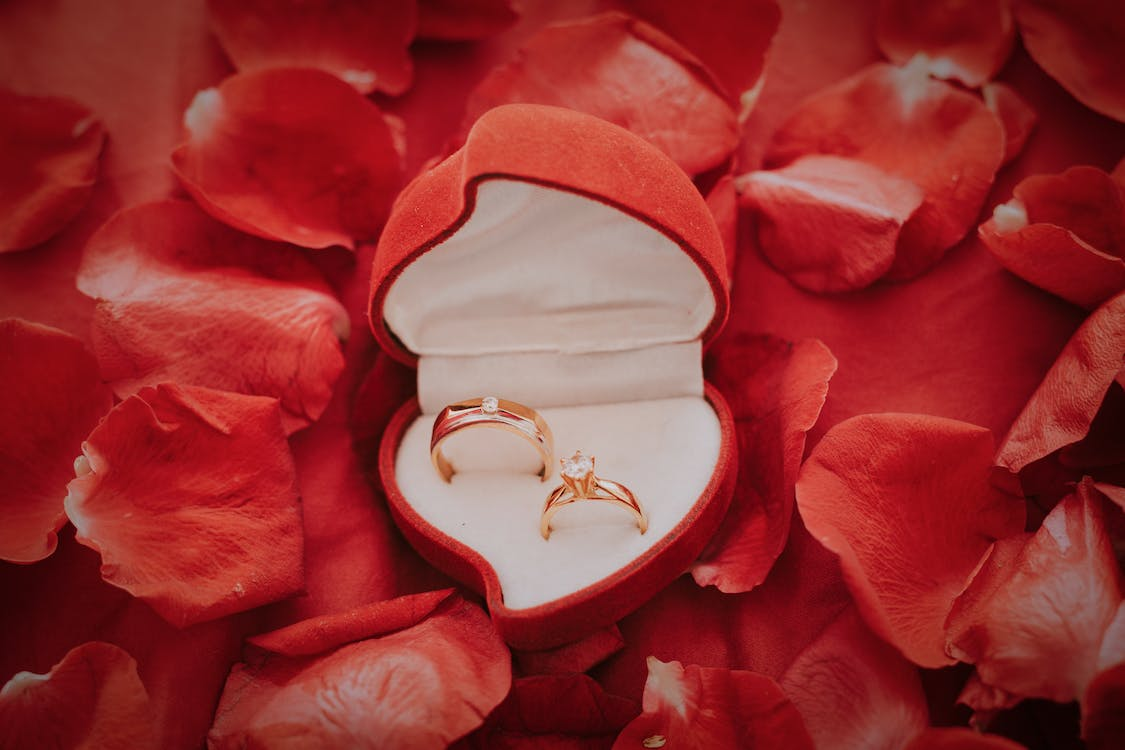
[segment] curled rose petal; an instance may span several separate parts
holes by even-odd
[[[692,175],[722,164],[739,142],[735,113],[696,59],[673,39],[649,24],[623,14],[614,12],[544,28],[526,42],[512,61],[493,70],[473,91],[467,103],[463,132],[484,112],[500,104],[522,102],[561,106],[590,113],[623,127],[652,142]],[[584,61],[576,70],[574,60]]]
[[[742,336],[722,340],[708,360],[707,378],[721,390],[735,415],[741,474],[734,499],[719,534],[691,570],[698,585],[714,585],[728,594],[749,591],[763,582],[787,542],[793,509],[794,485],[804,450],[806,432],[815,424],[827,395],[829,380],[836,371],[837,361],[822,343],[811,338],[792,343],[771,336]]]
[[[1082,701],[1082,736],[1089,750],[1116,750],[1125,734],[1125,664],[1120,664],[1097,675],[1091,682]]]
[[[875,64],[807,99],[778,131],[767,156],[767,166],[780,167],[804,155],[819,153],[858,159],[921,187],[926,199],[901,230],[893,266],[886,276],[891,279],[911,278],[929,269],[964,235],[975,220],[989,190],[1004,153],[1004,135],[999,121],[976,96],[929,77],[925,66],[916,62],[902,69],[888,64]]]
[[[1086,482],[1051,512],[1033,537],[1018,536],[998,541],[967,589],[956,601],[947,619],[948,652],[959,660],[974,663],[982,684],[1020,698],[1040,697],[1063,703],[1080,698],[1096,673],[1104,637],[1117,612],[1123,597],[1121,576],[1104,524],[1102,499]]]
[[[953,0],[882,0],[875,35],[880,48],[892,62],[902,65],[918,55],[924,56],[927,69],[934,76],[945,79],[954,78],[971,87],[978,87],[996,75],[1009,56],[1014,45],[1015,29],[1008,0],[980,0],[970,3]]]
[[[116,406],[88,436],[65,502],[66,513],[78,531],[78,540],[102,554],[102,578],[146,601],[166,620],[180,627],[248,609],[292,595],[301,589],[303,537],[293,461],[282,428],[276,399],[167,384],[144,388]]]
[[[241,72],[273,68],[315,68],[334,74],[365,94],[378,91],[393,95],[401,94],[409,88],[413,72],[408,47],[414,36],[416,21],[415,2],[399,0],[392,2],[370,2],[363,0],[320,0],[312,2],[305,0],[208,0],[207,7],[211,27],[228,55]]]
[[[520,13],[511,0],[417,0],[417,37],[425,39],[452,40],[479,40],[495,35],[508,28],[518,20]]]
[[[725,173],[706,193],[705,200],[715,220],[726,251],[727,269],[728,275],[733,278],[738,249],[738,202],[734,176]]]
[[[88,642],[72,649],[45,675],[22,672],[16,674],[0,690],[0,746],[10,748],[157,748],[149,697],[137,673],[137,665],[133,658],[119,647],[104,642]]]
[[[747,173],[737,180],[743,204],[752,208],[756,222],[758,247],[771,264],[799,287],[817,293],[850,291],[870,285],[891,269],[902,227],[924,201],[922,188],[859,160],[814,154],[802,157],[780,169]]]
[[[328,73],[311,69],[270,69],[234,75],[216,87],[199,92],[184,115],[186,139],[172,154],[173,167],[187,191],[214,217],[246,232],[315,249],[338,244],[354,250],[355,242],[375,238],[401,181],[401,165],[390,128],[378,108],[351,87]]]
[[[1058,175],[1038,175],[1025,179],[1015,187],[1013,199],[996,207],[992,217],[978,228],[980,236],[988,248],[1006,268],[1027,281],[1082,307],[1093,309],[1125,288],[1125,191],[1108,174],[1094,167],[1076,166]]]
[[[89,201],[96,177],[99,157],[105,140],[105,129],[89,110],[77,103],[64,98],[24,96],[0,87],[0,202],[0,252],[26,249],[44,242],[64,228]]]
[[[624,644],[621,631],[614,625],[597,631],[575,642],[551,649],[538,651],[514,651],[513,656],[521,673],[529,675],[581,673],[589,670],[622,648]]]
[[[511,683],[509,654],[485,612],[456,596],[419,624],[392,634],[348,644],[314,657],[267,656],[259,663],[236,665],[228,678],[209,737],[209,746],[218,749],[278,745],[369,748],[441,748],[480,725],[482,719],[505,698]]]
[[[1014,12],[1024,46],[1035,61],[1079,101],[1096,111],[1120,121],[1125,121],[1125,81],[1120,74],[1120,54],[1125,41],[1125,18],[1118,0],[1017,0],[1014,4]]]
[[[788,700],[774,681],[763,675],[747,671],[683,665],[676,661],[665,663],[649,656],[643,700],[643,713],[626,726],[613,746],[615,750],[665,746],[688,750],[710,748],[762,747],[813,748],[813,743],[796,708]]]
[[[1010,86],[1001,82],[989,82],[982,87],[981,92],[984,103],[999,119],[1003,127],[1005,148],[1004,149],[1003,164],[1008,164],[1020,154],[1038,121],[1038,116],[1034,109]]]
[[[67,522],[63,507],[67,483],[73,476],[73,461],[80,451],[82,441],[112,404],[112,395],[98,376],[95,360],[77,338],[56,329],[15,319],[0,320],[0,431],[0,511],[0,560],[28,563],[44,559],[57,548],[57,531]]]
[[[140,205],[120,213],[104,225],[88,243],[77,281],[80,291],[98,300],[94,321],[94,345],[102,373],[122,398],[143,386],[168,381],[279,398],[287,433],[307,426],[324,412],[344,363],[339,339],[347,334],[348,317],[317,270],[294,248],[265,241],[230,229],[183,200]]]
[[[989,430],[959,421],[922,415],[876,414],[853,417],[833,427],[820,441],[802,467],[796,486],[797,505],[811,535],[839,556],[844,576],[867,623],[919,666],[938,667],[954,662],[945,654],[944,620],[992,541],[1021,532],[1025,515],[1023,503],[997,490],[990,481],[994,445]]]
[[[1089,316],[1066,345],[1038,388],[1003,440],[997,453],[996,463],[1014,473],[1064,447],[1077,442],[1087,435],[1109,389],[1121,372],[1125,356],[1125,292],[1111,299]]]

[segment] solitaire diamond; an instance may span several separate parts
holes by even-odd
[[[490,397],[484,397],[481,402],[481,411],[487,414],[495,414],[499,408],[499,403],[496,397],[488,396]]]
[[[581,452],[576,452],[573,457],[561,461],[562,466],[561,471],[562,475],[574,479],[583,479],[593,471],[593,458],[582,455]]]

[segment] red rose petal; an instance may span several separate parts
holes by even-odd
[[[996,735],[981,734],[971,729],[957,727],[953,728],[928,728],[906,746],[904,750],[1022,750],[1024,746],[1007,738]]]
[[[0,426],[0,508],[0,560],[27,563],[38,561],[55,552],[58,530],[67,522],[63,507],[67,483],[73,476],[73,462],[81,450],[82,440],[112,405],[112,395],[97,375],[96,362],[79,340],[59,330],[15,319],[0,320]]]
[[[236,664],[227,682],[208,741],[216,749],[294,743],[305,746],[352,747],[358,744],[373,747],[445,748],[449,743],[478,726],[482,720],[507,694],[511,683],[509,654],[484,611],[455,597],[418,625],[389,635],[346,645],[318,657],[267,656],[261,664]]]
[[[705,200],[715,220],[726,251],[727,267],[728,274],[733,277],[738,248],[738,202],[734,176],[725,173],[706,193]]]
[[[737,180],[744,204],[752,208],[756,219],[758,247],[771,264],[797,285],[815,293],[848,291],[866,287],[884,275],[892,266],[902,226],[924,202],[923,190],[910,181],[889,174],[860,160],[813,154],[801,157],[781,169],[748,173]]]
[[[978,0],[972,4],[953,0],[882,0],[876,30],[878,45],[891,61],[898,64],[906,63],[919,54],[924,55],[927,70],[936,77],[957,79],[969,87],[978,87],[996,75],[1012,51],[1016,33],[1008,0]]]
[[[354,249],[355,242],[375,238],[401,181],[401,168],[390,130],[377,106],[331,74],[309,69],[272,69],[236,75],[198,94],[184,115],[187,140],[172,152],[173,166],[183,185],[208,213],[236,228],[261,236],[316,249],[336,245]]]
[[[248,638],[248,643],[273,653],[288,656],[304,656],[318,654],[352,642],[390,633],[414,626],[429,616],[454,593],[452,588],[376,602],[342,613],[311,618],[273,631]]]
[[[118,647],[107,643],[89,642],[73,649],[44,676],[21,671],[0,689],[0,746],[9,748],[157,748],[149,697],[137,673],[137,664],[130,655]]]
[[[821,342],[809,339],[793,343],[769,336],[742,336],[722,340],[707,361],[707,379],[722,391],[735,416],[741,473],[732,505],[716,538],[691,571],[698,585],[714,585],[728,594],[748,591],[762,583],[786,544],[793,510],[794,487],[805,445],[805,434],[817,420],[828,391],[828,383],[836,369],[837,361]]]
[[[466,105],[465,131],[484,112],[503,103],[524,102],[562,106],[590,113],[626,128],[656,145],[690,174],[701,173],[722,163],[738,144],[738,130],[735,113],[693,56],[673,39],[649,24],[620,13],[609,13],[544,28],[527,41],[512,61],[493,70],[473,91]]]
[[[586,672],[621,649],[624,644],[623,636],[617,626],[613,625],[607,628],[603,628],[578,641],[548,650],[536,651],[514,651],[513,655],[520,672],[527,675],[561,674]]]
[[[1027,281],[1082,307],[1093,309],[1115,294],[1125,289],[1125,203],[1125,193],[1104,171],[1079,165],[1059,175],[1040,175],[1028,178],[1016,185],[1012,201],[997,206],[992,217],[979,228],[979,235],[989,249],[1006,268]]]
[[[984,103],[999,119],[1003,127],[1005,144],[1003,164],[1008,164],[1020,154],[1038,121],[1038,116],[1034,109],[1010,86],[1001,82],[989,82],[982,87],[981,92]]]
[[[415,35],[416,11],[414,1],[372,2],[365,0],[280,0],[207,0],[210,26],[239,71],[252,71],[270,68],[316,68],[336,75],[364,94],[377,90],[392,95],[402,94],[409,88],[413,73],[408,47]]]
[[[283,424],[289,433],[306,426],[323,413],[344,364],[339,339],[348,329],[347,315],[315,268],[294,248],[267,242],[227,228],[186,201],[149,203],[120,213],[104,225],[89,242],[77,282],[81,291],[99,300],[94,322],[95,347],[102,373],[122,398],[144,386],[166,381],[276,397],[281,401]]]
[[[997,453],[996,464],[1017,473],[1029,464],[1085,437],[1106,396],[1108,390],[1120,373],[1125,356],[1125,292],[1108,301],[1088,318],[1070,340],[1003,440]]]
[[[631,12],[673,37],[700,60],[715,76],[733,100],[740,102],[740,113],[744,119],[755,102],[770,47],[781,21],[781,12],[775,0],[724,0],[720,2],[686,3],[679,0],[629,0],[626,5]]]
[[[0,195],[0,252],[26,249],[44,242],[64,228],[89,201],[97,173],[99,156],[105,140],[104,128],[85,107],[64,98],[23,96],[0,86]]]
[[[512,0],[417,0],[418,23],[417,34],[418,38],[445,40],[480,40],[497,34],[514,24],[519,18],[519,10],[513,6]]]
[[[1091,682],[1082,701],[1082,736],[1089,750],[1117,750],[1120,744],[1121,738],[1125,736],[1125,664],[1120,664],[1099,674]]]
[[[808,98],[776,134],[767,158],[768,166],[781,166],[807,154],[829,154],[858,159],[918,185],[925,191],[925,201],[903,228],[888,279],[904,279],[918,275],[933,266],[949,248],[965,235],[981,208],[1004,154],[1004,136],[1000,123],[979,99],[946,83],[930,79],[923,65],[914,64],[902,69],[878,63]]]
[[[1125,18],[1118,0],[1017,0],[1013,5],[1023,44],[1033,59],[1079,101],[1096,111],[1120,121],[1125,121],[1125,84],[1120,74],[1121,49],[1125,42]]]
[[[1122,601],[1122,583],[1111,543],[1105,532],[1101,498],[1084,482],[1075,494],[1063,501],[1049,514],[1038,531],[1029,538],[1018,536],[998,542],[965,592],[956,601],[946,623],[951,656],[975,664],[981,683],[1019,697],[1041,697],[1062,703],[1080,698],[1097,671],[1103,638]]]
[[[943,624],[953,603],[993,540],[1020,532],[1024,523],[1024,504],[998,491],[989,480],[994,446],[989,430],[958,421],[921,415],[879,414],[854,417],[830,429],[802,467],[796,486],[797,505],[811,534],[839,556],[845,577],[863,615],[872,628],[920,666],[937,667],[953,663],[945,653]]]
[[[169,622],[182,626],[245,610],[297,593],[303,583],[302,556],[303,537],[293,461],[282,430],[277,400],[172,384],[144,388],[115,407],[89,436],[76,467],[79,476],[70,482],[64,507],[79,533],[78,540],[100,552],[104,579],[146,601]]]
[[[782,747],[798,749],[814,747],[799,713],[770,678],[753,672],[683,665],[676,661],[665,663],[651,656],[648,660],[649,675],[645,685],[642,714],[625,727],[613,746],[615,750],[668,746],[684,750],[721,748]],[[657,744],[656,738],[664,738],[665,744]]]

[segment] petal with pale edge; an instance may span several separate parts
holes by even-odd
[[[917,55],[924,55],[928,71],[935,77],[958,80],[970,87],[978,87],[995,76],[1009,56],[1014,45],[1015,29],[1008,0],[979,0],[969,3],[959,0],[881,0],[875,36],[880,48],[893,63],[905,64]]]
[[[116,406],[88,436],[65,502],[66,513],[78,531],[78,540],[101,553],[103,579],[144,600],[169,622],[180,627],[253,608],[297,593],[303,584],[303,537],[293,461],[282,430],[277,400],[192,387],[163,384],[142,389]]]
[[[707,360],[707,377],[723,394],[733,411],[736,422],[740,475],[732,505],[717,536],[691,570],[698,585],[714,585],[728,594],[751,590],[763,582],[788,540],[794,500],[794,486],[804,451],[806,432],[815,424],[827,395],[829,382],[838,365],[828,348],[814,338],[791,342],[769,336],[739,336],[721,341]]]
[[[1017,697],[1040,697],[1063,703],[1080,698],[1098,670],[1099,654],[1107,631],[1122,601],[1122,582],[1110,540],[1105,532],[1102,499],[1087,479],[1076,492],[1053,509],[1034,536],[1020,535],[998,541],[967,589],[956,601],[947,621],[948,653],[957,659],[975,664],[982,684]]]
[[[1007,164],[1014,160],[1021,153],[1038,121],[1038,116],[1034,109],[1010,86],[1001,82],[989,82],[982,87],[981,92],[984,103],[999,119],[1003,127],[1005,145],[1003,163]]]
[[[520,13],[512,0],[417,0],[418,21],[417,37],[427,39],[452,40],[478,40],[493,36],[507,29],[519,19]]]
[[[117,646],[101,642],[88,642],[74,648],[45,675],[26,672],[17,673],[0,690],[0,748],[75,748],[140,749],[157,747],[149,697],[137,673],[137,664],[131,656]]]
[[[287,433],[305,427],[321,415],[330,400],[334,383],[345,365],[339,338],[348,334],[348,316],[314,266],[296,248],[262,240],[230,229],[185,201],[163,201],[128,209],[109,220],[89,241],[76,283],[82,292],[98,300],[93,327],[94,346],[102,373],[122,398],[143,386],[168,381],[279,398]]]
[[[316,656],[266,655],[260,662],[235,665],[227,681],[209,737],[209,746],[216,749],[254,747],[442,748],[475,728],[506,696],[512,683],[509,653],[483,610],[455,596],[418,624],[392,634],[351,643]]]
[[[393,95],[402,94],[410,87],[413,72],[408,47],[414,36],[416,21],[415,3],[411,1],[373,2],[366,0],[228,0],[208,0],[207,5],[211,27],[223,48],[241,72],[272,68],[315,68],[334,74],[365,94],[378,91]]]
[[[763,675],[748,671],[683,665],[676,661],[665,663],[649,656],[643,700],[643,712],[622,731],[614,745],[614,750],[633,750],[640,747],[669,747],[684,750],[720,748],[783,747],[797,749],[814,747],[799,713],[774,681]]]
[[[751,172],[740,177],[737,184],[744,204],[753,209],[759,249],[771,264],[795,284],[814,293],[849,291],[866,287],[884,275],[893,264],[902,227],[923,203],[924,191],[909,180],[890,175],[879,168],[855,159],[813,154],[804,156],[777,170]]]
[[[390,128],[379,109],[349,85],[328,73],[311,69],[269,69],[235,75],[197,94],[184,116],[186,140],[173,151],[172,164],[185,189],[212,215],[235,228],[260,236],[312,248],[340,245],[353,250],[356,242],[375,238],[401,183],[401,166]]]
[[[719,166],[737,146],[739,135],[735,112],[700,63],[676,41],[646,22],[614,12],[544,28],[527,41],[513,60],[493,70],[472,92],[467,103],[463,131],[484,112],[504,103],[523,102],[562,106],[592,114],[626,128],[656,145],[691,175]]]
[[[1125,358],[1125,292],[1111,299],[1089,316],[1066,345],[1038,388],[1012,426],[1001,444],[996,457],[996,464],[1016,473],[1032,463],[1066,446],[1077,442],[1087,435],[1110,387],[1121,372]]]
[[[1125,80],[1120,73],[1121,51],[1125,43],[1125,17],[1119,0],[1016,0],[1013,5],[1016,20],[1024,46],[1035,61],[1079,101],[1096,111],[1120,121],[1125,121]]]
[[[1038,175],[1027,178],[1015,186],[1013,199],[996,207],[992,217],[978,228],[980,237],[991,252],[1008,270],[1035,285],[1082,307],[1092,310],[1125,288],[1125,191],[1106,173],[1094,167],[1077,166],[1057,175]]]
[[[940,667],[954,662],[945,652],[944,622],[953,604],[993,541],[1022,532],[1025,516],[1024,503],[1001,492],[990,482],[994,444],[989,430],[963,422],[925,415],[876,414],[853,417],[833,427],[820,441],[802,467],[796,486],[796,502],[811,535],[839,556],[844,575],[859,608],[869,625],[919,666]]]
[[[96,361],[77,338],[56,329],[16,319],[0,320],[0,478],[0,517],[0,560],[29,564],[49,556],[57,546],[57,531],[67,522],[63,507],[67,483],[73,476],[73,461],[80,452],[83,439],[112,405],[112,394],[98,377]]]
[[[105,139],[105,130],[99,121],[83,106],[66,98],[25,96],[0,87],[0,252],[27,249],[46,241],[65,227],[88,202],[96,179],[99,158]]]
[[[913,182],[925,192],[924,202],[902,229],[888,279],[914,278],[934,265],[972,227],[989,191],[1004,154],[1004,133],[1000,122],[978,97],[944,82],[931,79],[924,65],[913,63],[904,68],[878,63],[808,98],[775,135],[767,157],[767,167],[780,167],[808,154],[827,154],[863,160],[891,175]]]

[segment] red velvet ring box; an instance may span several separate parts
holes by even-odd
[[[578,639],[619,620],[685,571],[718,528],[732,496],[736,467],[733,419],[722,397],[702,379],[702,349],[721,329],[729,303],[724,250],[712,216],[690,179],[662,152],[617,125],[557,107],[517,104],[496,108],[478,119],[460,150],[413,181],[396,200],[374,258],[370,316],[376,339],[391,356],[418,369],[418,398],[399,409],[381,441],[379,467],[392,515],[409,542],[434,566],[483,594],[499,633],[516,648],[545,649]],[[450,436],[443,450],[458,472],[446,484],[431,465],[429,444],[434,418],[447,403],[491,395],[535,408],[552,427],[556,463],[546,483],[535,474],[540,465],[534,448],[511,433],[477,426]],[[649,529],[642,535],[628,510],[609,503],[577,501],[555,514],[549,540],[539,534],[544,499],[560,483],[558,460],[579,450],[596,459],[596,474],[629,487],[649,514]]]

